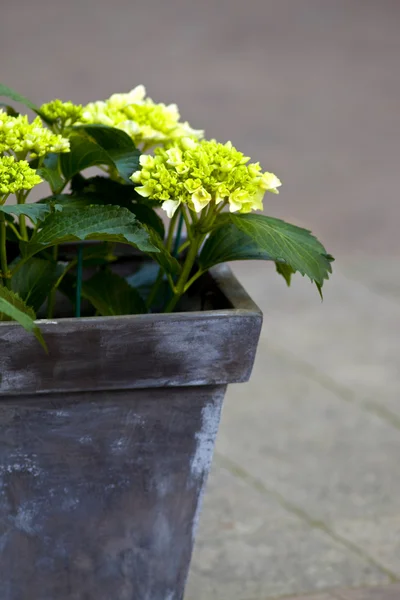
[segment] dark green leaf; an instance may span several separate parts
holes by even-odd
[[[133,186],[123,184],[101,176],[86,179],[78,174],[72,180],[72,186],[73,193],[69,195],[68,194],[54,195],[48,198],[42,200],[42,202],[51,202],[60,209],[71,208],[93,205],[114,205],[126,208],[132,212],[137,218],[140,223],[147,225],[154,229],[163,240],[165,233],[163,221],[157,213],[148,205],[131,201],[137,198],[137,194]]]
[[[38,221],[42,221],[50,212],[50,206],[45,204],[37,203],[30,204],[4,205],[0,206],[0,211],[10,215],[11,214],[17,216],[22,214],[28,217],[35,225]]]
[[[291,277],[295,272],[295,270],[289,265],[285,263],[277,262],[276,263],[276,269],[277,273],[281,274],[285,280],[288,286],[290,286],[291,282]]]
[[[153,229],[159,235],[161,239],[164,239],[165,233],[164,223],[160,217],[155,211],[155,210],[144,204],[136,203],[131,203],[130,209],[137,218],[140,223],[147,225]]]
[[[43,166],[37,170],[38,175],[48,182],[53,193],[56,193],[64,188],[65,182],[61,175],[60,168],[59,155],[54,153],[50,153],[45,157],[43,162]]]
[[[309,231],[287,223],[281,220],[261,215],[252,214],[236,215],[230,215],[231,220],[238,229],[249,236],[261,249],[269,254],[273,260],[285,262],[295,271],[307,276],[318,285],[322,286],[325,279],[328,279],[331,272],[331,258],[322,245]]]
[[[34,103],[24,96],[20,94],[14,90],[3,84],[0,84],[0,97],[6,97],[24,105],[36,113],[41,116],[41,118],[46,122],[50,122],[42,113],[39,108]]]
[[[48,205],[52,210],[48,212],[60,211],[73,210],[93,204],[87,196],[82,196],[75,194],[54,194],[54,195],[46,197],[40,200],[38,204]]]
[[[139,167],[139,162],[140,152],[136,147],[129,135],[120,129],[97,124],[85,125],[77,126],[73,129],[81,134],[83,133],[95,142],[109,154],[117,169],[121,177],[130,184],[132,184],[129,178]]]
[[[151,253],[160,251],[150,242],[151,235],[136,220],[133,214],[126,209],[112,206],[86,206],[78,209],[58,212],[49,215],[42,224],[41,229],[34,234],[28,243],[21,242],[21,248],[25,257],[31,256],[46,247],[65,242],[83,240],[95,240],[128,243],[137,247],[142,251]]]
[[[204,272],[216,264],[238,260],[273,260],[269,254],[264,250],[246,234],[238,229],[233,223],[227,222],[216,229],[210,234],[203,247],[199,257],[199,265]]]
[[[63,272],[64,268],[63,266],[54,262],[36,258],[30,258],[15,274],[11,280],[12,290],[17,293],[24,301],[36,311],[41,307],[56,282]]]
[[[148,232],[150,237],[151,243],[160,251],[156,254],[151,254],[151,256],[162,268],[166,273],[173,275],[177,275],[181,272],[181,267],[179,263],[166,249],[162,239],[154,229],[144,226]]]
[[[142,314],[148,312],[143,300],[138,292],[128,284],[126,280],[118,275],[107,270],[98,272],[90,279],[84,282],[82,288],[82,295],[85,299],[89,300],[96,310],[103,316],[138,314]]]
[[[39,328],[35,323],[35,319],[36,317],[34,311],[28,306],[24,302],[17,294],[3,286],[0,286],[0,320],[13,320],[18,322],[26,330],[33,333],[44,348],[47,348]]]
[[[0,102],[0,110],[6,111],[7,115],[14,117],[17,117],[19,113],[11,106],[4,103]]]
[[[68,182],[73,176],[87,168],[99,165],[109,165],[114,166],[110,156],[97,144],[87,138],[77,135],[72,135],[70,138],[70,152],[61,154],[60,157],[61,171]]]
[[[115,169],[123,180],[131,185],[130,177],[134,171],[138,169],[140,152],[136,148],[130,137],[124,132],[115,128],[98,125],[85,125],[73,127],[74,134],[70,137],[71,151],[61,155],[62,170],[66,179],[70,180],[74,175],[91,166],[102,165],[109,165]]]
[[[71,179],[71,189],[73,193],[88,195],[101,198],[103,204],[116,204],[122,206],[126,206],[133,200],[137,200],[141,198],[132,185],[119,182],[104,176],[96,176],[86,179],[80,174],[78,174]]]

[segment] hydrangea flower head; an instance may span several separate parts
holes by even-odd
[[[113,94],[108,100],[91,103],[84,107],[82,121],[86,123],[96,123],[116,127],[126,132],[133,140],[137,146],[142,145],[145,149],[158,144],[165,145],[183,137],[191,136],[199,138],[203,135],[202,131],[192,129],[187,122],[181,122],[178,107],[174,104],[166,105],[162,103],[155,103],[149,98],[145,97],[146,92],[144,86],[140,85],[127,93]]]
[[[4,196],[9,194],[13,194],[23,189],[28,190],[41,183],[42,179],[37,174],[35,170],[30,167],[26,160],[16,161],[13,156],[0,156],[0,194]]]
[[[49,120],[56,123],[60,129],[71,126],[78,121],[81,120],[83,112],[82,105],[75,105],[71,102],[62,102],[60,99],[56,99],[48,103],[42,105],[40,109],[42,114]]]
[[[161,202],[164,209],[171,218],[182,201],[191,209],[198,213],[212,202],[217,205],[224,201],[228,205],[231,212],[247,213],[253,210],[263,210],[263,200],[266,190],[276,194],[281,183],[274,174],[262,171],[259,163],[247,164],[250,159],[234,148],[230,142],[223,144],[214,141],[196,141],[190,138],[184,138],[168,148],[156,148],[154,157],[142,155],[140,159],[141,170],[135,172],[131,178],[134,183],[141,184],[135,189],[139,194]]]
[[[31,158],[43,156],[50,152],[60,153],[69,151],[69,141],[61,136],[53,133],[42,125],[41,119],[37,117],[30,124],[26,115],[11,116],[0,110],[0,153],[8,152],[12,152],[25,158],[29,153]]]

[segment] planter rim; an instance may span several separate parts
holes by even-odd
[[[49,347],[49,354],[45,355],[35,338],[17,323],[7,322],[0,323],[0,396],[32,394],[180,386],[213,385],[247,381],[251,373],[262,322],[262,313],[233,274],[228,265],[219,265],[208,271],[217,287],[232,307],[200,311],[116,316],[49,319],[37,319]]]
[[[248,313],[257,314],[262,316],[262,311],[251,298],[235,276],[228,265],[222,264],[212,268],[208,272],[217,285],[220,290],[232,306],[227,308],[190,311],[183,312],[138,314],[109,316],[71,317],[67,317],[47,319],[46,318],[34,320],[46,333],[46,326],[62,326],[64,323],[70,325],[87,325],[91,323],[106,322],[114,323],[117,320],[131,321],[146,320],[150,321],[159,320],[192,320],[193,316],[199,319],[206,319],[213,318],[222,319],[228,316],[237,315],[235,316],[247,315]],[[6,321],[0,323],[0,328],[12,327],[21,328],[18,322]]]

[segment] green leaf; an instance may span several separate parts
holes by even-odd
[[[5,85],[0,83],[0,97],[6,97],[19,103],[23,104],[27,107],[36,112],[40,109],[31,101],[11,88]]]
[[[59,155],[54,153],[50,153],[44,158],[43,162],[43,166],[37,170],[38,175],[48,182],[53,193],[57,193],[57,191],[61,190],[65,187],[65,182],[61,175],[60,166]]]
[[[119,129],[97,124],[83,125],[74,127],[74,130],[81,134],[83,133],[98,144],[102,149],[106,151],[111,158],[119,174],[128,183],[133,185],[129,178],[139,167],[139,162],[140,152],[136,147],[133,141],[128,134]]]
[[[49,119],[44,116],[40,110],[40,108],[27,98],[14,90],[5,85],[0,83],[0,97],[6,97],[24,105],[35,112],[37,114],[46,122],[49,123]]]
[[[132,212],[142,224],[146,224],[155,230],[163,240],[165,233],[163,221],[157,213],[148,205],[131,201],[138,197],[134,187],[130,185],[123,184],[102,176],[98,176],[86,179],[79,174],[71,180],[71,186],[73,193],[69,195],[56,195],[42,200],[42,202],[49,201],[54,203],[54,206],[59,205],[65,208],[93,205],[114,205],[126,208]]]
[[[136,217],[140,223],[147,225],[153,229],[159,235],[161,239],[164,239],[165,233],[164,223],[160,217],[155,211],[155,210],[144,204],[138,203],[131,203],[130,209]]]
[[[166,273],[173,275],[177,275],[181,272],[181,267],[179,263],[168,251],[165,247],[163,241],[156,231],[149,227],[144,226],[148,232],[150,237],[151,243],[160,251],[156,254],[152,254],[151,256],[162,268]]]
[[[318,286],[322,287],[324,280],[329,278],[329,274],[332,272],[331,265],[332,257],[328,254],[323,246],[309,231],[275,218],[253,214],[235,215],[231,214],[230,218],[234,225],[242,232],[248,235],[259,248],[269,254],[273,260],[286,262],[293,270],[309,277]]]
[[[4,103],[0,102],[0,110],[1,110],[5,111],[8,116],[17,117],[19,113],[11,106]]]
[[[273,260],[269,254],[264,250],[245,233],[241,231],[231,222],[227,222],[216,229],[212,232],[206,241],[201,251],[198,262],[201,269],[205,271],[217,264],[227,262],[239,260]]]
[[[46,218],[39,231],[35,232],[29,242],[21,242],[21,249],[25,258],[33,255],[44,248],[70,241],[87,240],[96,240],[126,243],[135,246],[144,252],[160,252],[150,241],[151,236],[136,220],[133,214],[124,208],[109,206],[88,206],[77,209],[53,213]]]
[[[61,170],[66,180],[69,181],[73,176],[87,168],[99,165],[110,165],[114,166],[111,159],[107,153],[97,144],[86,138],[78,135],[71,135],[69,139],[70,141],[70,152],[61,154],[60,158]]]
[[[36,225],[38,221],[42,221],[51,211],[50,206],[45,204],[37,203],[32,203],[30,204],[4,205],[0,206],[0,211],[1,211],[9,215],[13,215],[18,216],[22,214],[26,216]]]
[[[118,275],[107,270],[98,272],[90,279],[84,282],[82,288],[82,296],[89,301],[102,316],[122,315],[133,314],[142,314],[147,312],[145,304],[139,293],[132,287],[128,284],[126,280]]]
[[[18,322],[26,330],[33,333],[44,348],[47,349],[40,330],[35,323],[35,319],[36,317],[33,309],[26,305],[22,299],[17,294],[3,286],[0,286],[0,320],[13,320]]]
[[[286,282],[288,287],[290,286],[291,282],[291,277],[295,272],[295,270],[289,265],[285,263],[277,262],[276,263],[276,270],[278,274],[282,275]]]
[[[30,258],[15,274],[11,280],[11,284],[12,290],[16,293],[28,304],[36,311],[43,305],[53,286],[61,275],[64,269],[63,266],[54,262],[37,258]]]
[[[130,205],[132,200],[137,200],[141,198],[132,184],[127,184],[116,181],[104,176],[96,176],[86,179],[80,174],[76,174],[71,181],[71,189],[73,193],[81,194],[102,199],[102,204],[115,204],[127,207]]]
[[[131,183],[129,177],[138,168],[140,152],[136,148],[130,137],[124,132],[115,128],[98,125],[86,125],[72,128],[74,132],[70,137],[70,152],[62,154],[60,158],[62,171],[66,180],[70,180],[74,175],[91,166],[106,165],[113,167],[125,182]]]

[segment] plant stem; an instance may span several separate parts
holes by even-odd
[[[11,289],[11,282],[9,277],[7,260],[6,239],[6,225],[5,214],[2,212],[0,212],[0,256],[1,260],[0,261],[3,280],[3,284],[9,289]]]
[[[152,304],[155,299],[159,289],[162,283],[164,273],[162,268],[160,266],[157,276],[151,289],[148,297],[146,303],[147,308],[150,309]],[[167,251],[171,252],[175,227],[179,215],[179,211],[176,211],[172,217],[170,222],[165,246]],[[173,282],[168,278],[170,285],[173,290]]]
[[[179,217],[177,230],[173,251],[172,253],[174,257],[176,257],[178,253],[178,249],[180,244],[181,237],[183,224],[184,220],[184,210],[182,207]]]
[[[189,239],[190,240],[192,236],[191,230],[191,226],[189,218],[186,212],[186,210],[184,206],[183,205],[181,209],[182,211],[183,219],[184,219],[186,227],[187,235]],[[180,250],[178,250],[178,253],[180,253]]]
[[[175,226],[177,220],[179,215],[179,211],[176,211],[172,217],[170,223],[168,231],[167,239],[166,244],[166,250],[171,251]]]
[[[48,301],[47,318],[50,319],[53,317],[54,310],[56,297],[56,293],[57,289],[54,285],[48,297]],[[53,247],[53,259],[56,263],[57,262],[58,258],[58,247],[57,245]]]
[[[25,215],[20,215],[19,218],[19,225],[21,237],[23,240],[28,241],[28,235],[26,223],[26,219]],[[21,205],[25,204],[25,201],[28,194],[22,191],[16,194],[17,202],[20,206]]]
[[[197,256],[198,251],[203,240],[205,236],[200,234],[194,237],[189,248],[181,274],[176,285],[176,290],[173,296],[167,305],[164,312],[172,312],[185,290],[185,286],[189,277]]]

